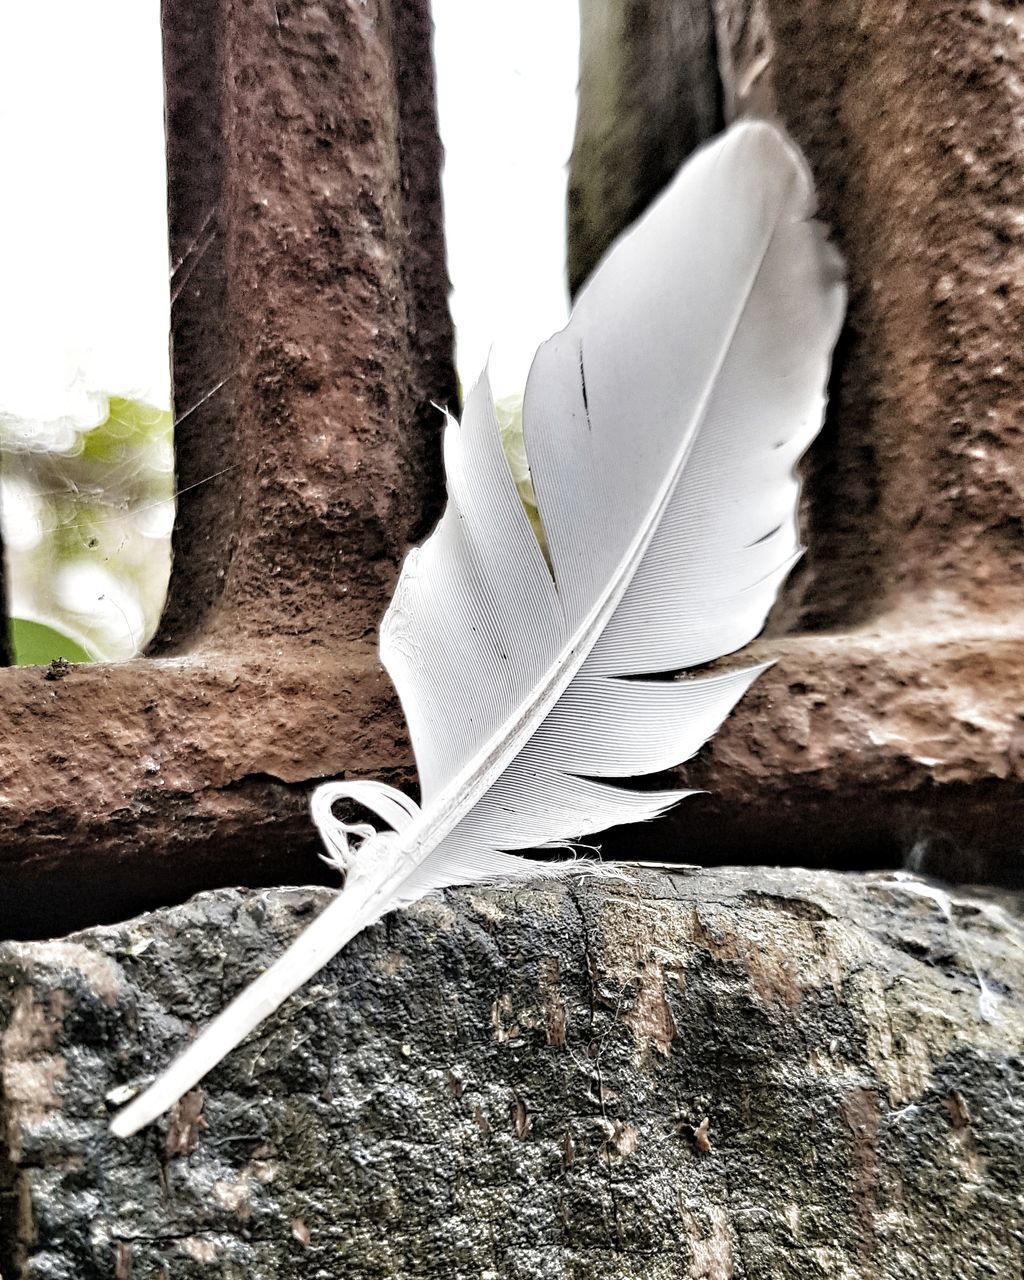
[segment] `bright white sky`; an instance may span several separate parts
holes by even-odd
[[[440,126],[447,153],[443,177],[450,277],[454,287],[451,304],[458,335],[457,363],[467,393],[490,355],[490,376],[496,396],[522,392],[535,348],[567,321],[568,309],[565,269],[566,174],[575,122],[579,35],[577,0],[433,0]]]
[[[51,0],[47,3],[6,4],[0,54],[0,169],[4,184],[0,218],[0,411],[28,418],[89,417],[88,391],[134,394],[161,407],[168,406],[168,275],[159,0]]]
[[[5,6],[0,56],[0,168],[4,181],[0,222],[0,411],[43,420],[71,416],[85,426],[97,409],[90,391],[136,395],[160,406],[168,405],[167,323],[168,299],[159,0],[52,0]],[[497,395],[521,391],[535,346],[566,321],[564,273],[565,173],[574,123],[578,36],[577,0],[434,0],[441,123],[447,150],[444,184],[460,373],[468,391],[492,348],[491,371]]]

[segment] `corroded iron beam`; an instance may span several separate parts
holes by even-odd
[[[992,877],[1020,884],[1024,871],[1014,832],[1024,803],[1024,596],[1024,460],[1021,405],[1024,400],[1024,291],[1016,265],[1024,246],[1019,194],[1020,148],[1016,131],[1024,50],[1007,9],[994,5],[970,9],[931,0],[879,9],[858,0],[822,6],[814,0],[583,0],[584,65],[605,65],[605,78],[582,76],[573,227],[592,264],[638,202],[657,192],[657,172],[636,158],[674,152],[681,131],[698,134],[704,75],[714,75],[726,121],[751,113],[779,118],[805,150],[817,181],[822,216],[848,259],[851,307],[835,365],[827,423],[804,466],[804,558],[755,652],[780,660],[683,776],[711,793],[678,810],[678,839],[696,858],[891,863],[911,859],[952,878]],[[614,71],[651,63],[652,75],[624,80],[625,115],[615,116]],[[712,19],[717,73],[692,55]],[[666,87],[661,49],[672,39],[678,46],[676,83]],[[655,837],[669,847],[677,836],[670,825]]]
[[[237,6],[167,4],[173,255],[199,255],[175,304],[175,379],[180,413],[233,368],[232,378],[179,426],[183,496],[171,601],[156,651],[174,659],[75,669],[60,682],[37,670],[3,673],[1,931],[39,934],[122,914],[211,884],[311,879],[317,867],[304,790],[322,777],[355,773],[413,778],[401,713],[374,656],[374,633],[403,551],[438,511],[437,430],[428,402],[452,395],[426,13],[421,5]],[[957,878],[1021,879],[1012,831],[1024,800],[1020,510],[1024,492],[1018,416],[1024,297],[1010,268],[1024,231],[1015,219],[1014,74],[1024,74],[1024,52],[993,13],[974,17],[934,1],[869,22],[858,3],[821,8],[808,0],[714,1],[722,102],[728,116],[747,109],[778,112],[807,151],[822,194],[822,210],[850,261],[851,317],[837,365],[829,423],[806,468],[806,559],[755,655],[778,658],[720,734],[680,776],[711,794],[690,800],[644,838],[670,856],[733,862],[788,861],[844,866],[916,861]],[[628,856],[637,834],[626,830],[604,842],[608,851]],[[210,62],[198,31],[215,35]]]
[[[171,260],[175,273],[172,333],[179,504],[168,604],[150,656],[123,665],[78,667],[59,682],[37,668],[5,672],[0,683],[0,886],[0,933],[48,933],[178,897],[206,884],[310,879],[318,872],[300,786],[351,769],[394,769],[409,761],[402,718],[375,659],[373,636],[407,545],[432,525],[441,503],[438,405],[453,401],[455,387],[443,246],[429,18],[425,0],[329,0],[322,4],[164,0]]]

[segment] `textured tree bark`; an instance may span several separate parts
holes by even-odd
[[[634,872],[623,882],[590,879],[510,890],[453,892],[388,919],[352,944],[158,1126],[123,1144],[106,1133],[109,1112],[296,933],[327,898],[326,890],[219,891],[149,917],[57,941],[0,947],[0,1068],[3,1087],[0,1267],[5,1280],[324,1277],[549,1280],[648,1280],[1018,1278],[1024,1265],[1024,915],[1020,896],[965,890],[951,903],[889,878],[733,868],[728,871]]]

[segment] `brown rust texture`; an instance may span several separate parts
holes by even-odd
[[[720,863],[738,859],[840,866],[914,866],[955,881],[988,880],[1019,886],[1024,882],[1024,867],[1013,831],[1024,786],[1024,644],[1015,625],[937,625],[927,634],[887,622],[829,636],[818,633],[762,639],[729,663],[767,661],[776,664],[759,678],[733,715],[695,758],[675,773],[678,781],[706,792],[681,804],[648,836],[631,827],[607,834],[605,851],[623,857],[638,837],[697,861]]]
[[[807,550],[751,659],[778,659],[712,741],[678,776],[710,793],[681,806],[653,837],[658,847],[708,861],[823,860],[830,865],[916,863],[956,879],[991,878],[1020,884],[1024,869],[1011,832],[1024,803],[1024,613],[1020,588],[1024,557],[1024,458],[1022,418],[1024,299],[1016,263],[1024,247],[1024,205],[1020,197],[1019,93],[1024,71],[1024,25],[1015,7],[986,0],[882,5],[869,0],[713,0],[722,109],[728,120],[750,113],[780,118],[807,153],[819,191],[820,213],[847,257],[850,314],[836,354],[827,422],[804,467],[803,524]],[[582,87],[583,116],[599,141],[585,158],[599,169],[573,179],[581,192],[618,187],[615,203],[578,202],[574,230],[593,260],[621,225],[606,215],[652,193],[632,161],[652,149],[656,132],[667,155],[677,139],[656,111],[628,114],[602,133],[599,79]],[[653,30],[693,13],[696,32],[707,6],[667,1],[640,6],[648,20],[631,26],[633,5],[611,6],[630,38],[613,41],[605,5],[593,5],[585,58],[610,74],[627,59],[640,66]],[[689,60],[679,68],[679,103],[696,101],[701,62]],[[630,830],[609,834],[605,847],[625,856],[640,833]]]
[[[347,646],[340,661],[313,660],[304,648],[217,658],[153,659],[132,664],[73,667],[61,680],[49,681],[39,667],[10,670],[6,692],[7,731],[0,746],[0,816],[6,831],[0,850],[0,936],[53,935],[86,920],[109,920],[222,883],[260,884],[324,880],[326,870],[317,858],[319,843],[308,817],[308,789],[318,778],[348,771],[413,783],[407,735],[373,645]]]
[[[659,839],[708,860],[821,858],[835,865],[856,861],[922,864],[953,879],[994,878],[1020,884],[1024,869],[1012,831],[1024,801],[1024,606],[1020,592],[1024,562],[1024,296],[1018,263],[1024,248],[1019,100],[1024,68],[1024,24],[1016,7],[987,0],[881,5],[869,0],[713,0],[725,117],[764,114],[780,119],[807,153],[819,192],[820,212],[847,258],[850,312],[836,355],[827,423],[804,466],[804,557],[753,656],[781,659],[682,777],[712,794],[683,807]],[[635,832],[610,841],[623,850]]]
[[[308,787],[333,774],[371,776],[414,787],[409,744],[390,684],[370,643],[347,647],[340,662],[283,647],[269,656],[159,660],[119,667],[76,667],[54,682],[34,667],[9,672],[8,731],[0,745],[1,809],[8,835],[0,849],[0,933],[41,937],[88,920],[107,920],[220,883],[258,884],[322,878],[317,841],[307,815]],[[1024,781],[1024,722],[1016,712],[1024,682],[1024,651],[1013,630],[934,632],[929,643],[909,629],[761,640],[741,661],[774,660],[730,720],[677,779],[707,792],[689,799],[653,828],[620,828],[597,840],[609,855],[628,857],[645,847],[664,857],[716,863],[739,859],[823,865],[919,865],[957,880],[992,879],[1020,885],[1022,864],[1007,825]]]
[[[74,669],[60,682],[26,670],[5,677],[0,799],[4,821],[0,931],[37,935],[114,916],[219,883],[310,879],[318,865],[304,800],[311,783],[347,772],[409,780],[411,762],[400,712],[372,647],[404,546],[425,531],[438,507],[437,422],[429,401],[449,399],[452,383],[426,5],[336,0],[322,6],[167,2],[168,73],[177,392],[182,503],[170,606],[156,649],[178,662]],[[838,354],[829,422],[806,470],[806,561],[753,658],[778,658],[721,732],[678,777],[705,790],[643,838],[668,856],[715,861],[792,861],[858,866],[915,862],[957,879],[1021,880],[1016,841],[1024,756],[1021,567],[1020,293],[1012,265],[1021,245],[1014,104],[1024,38],[1013,10],[992,4],[813,5],[804,0],[715,0],[724,110],[777,111],[809,154],[827,218],[850,263],[851,317]],[[683,78],[709,74],[703,0],[690,27],[672,25],[688,7],[646,1],[630,10],[628,65],[642,69],[644,41],[670,35],[687,53]],[[692,115],[694,142],[716,93],[690,85],[679,116],[645,111],[616,49],[610,83],[648,157]],[[652,194],[658,166],[617,163],[632,144],[627,127],[589,153],[591,192],[622,185],[619,217]],[[599,198],[577,205],[574,237],[596,218],[588,254],[614,229]],[[616,27],[609,10],[589,31],[590,68]],[[598,141],[607,118],[598,92],[586,126]],[[626,829],[603,843],[628,857],[639,835]]]
[[[228,208],[225,195],[224,6],[221,0],[165,0],[163,11],[166,134],[168,178],[168,225],[171,275],[171,361],[174,410],[177,514],[173,536],[173,571],[160,629],[151,646],[155,653],[174,647],[203,628],[222,588],[224,568],[237,541],[241,508],[237,501],[241,447],[233,398],[241,360],[229,310],[226,252]]]
[[[837,359],[828,425],[814,450],[808,487],[809,553],[800,591],[800,620],[816,628],[849,625],[892,611],[911,616],[922,630],[950,617],[968,625],[980,614],[1020,614],[1024,547],[1024,433],[1021,410],[1024,363],[1024,289],[1019,268],[1024,242],[1020,173],[1024,155],[1016,121],[1024,66],[1024,27],[1017,6],[988,0],[879,4],[872,0],[843,0],[823,6],[810,0],[714,0],[728,113],[777,113],[806,151],[817,180],[821,212],[847,257],[850,288],[849,322]]]
[[[12,658],[10,639],[7,626],[0,627],[0,668],[8,665]],[[0,600],[7,600],[5,579],[6,575],[2,540],[0,540]]]
[[[1,852],[0,934],[48,933],[120,915],[215,884],[302,881],[321,875],[306,809],[309,784],[353,770],[409,780],[410,755],[401,711],[375,657],[375,633],[407,546],[431,525],[441,505],[439,405],[453,399],[452,334],[447,308],[429,16],[426,0],[331,0],[321,4],[168,0],[164,7],[177,454],[180,501],[169,601],[151,659],[113,667],[80,667],[51,682],[38,669],[10,672],[4,682],[0,780]]]
[[[186,641],[208,650],[297,636],[322,644],[362,639],[373,632],[407,545],[438,513],[440,415],[429,402],[446,403],[455,395],[440,224],[439,156],[432,102],[429,24],[424,3],[392,6],[385,0],[335,0],[311,7],[291,0],[245,5],[211,0],[200,9],[172,3],[167,12],[172,252],[180,256],[198,235],[195,267],[179,289],[174,320],[176,407],[180,416],[205,395],[213,393],[178,429],[183,482],[193,485],[183,505],[168,611],[154,651],[174,650]]]
[[[926,885],[882,875],[735,868],[451,892],[386,919],[351,944],[156,1126],[123,1143],[107,1132],[107,1117],[330,899],[324,890],[217,891],[150,916],[55,943],[0,945],[0,1268],[6,1280],[101,1279],[132,1263],[132,1280],[240,1275],[256,1280],[442,1278],[446,1280],[701,1280],[918,1280],[921,1276],[976,1280],[1020,1276],[1024,1261],[1020,1170],[1024,1155],[1024,920],[1020,895],[967,889],[937,900]]]

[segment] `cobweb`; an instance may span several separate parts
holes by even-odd
[[[170,566],[170,542],[175,510],[172,414],[137,400],[82,390],[71,412],[50,421],[0,414],[0,508],[7,569],[7,604],[18,660],[39,660],[19,647],[19,636],[30,634],[24,623],[43,625],[71,641],[66,655],[118,661],[137,654],[153,634],[164,602]]]
[[[47,660],[22,642],[52,627],[69,657],[123,659],[140,651],[156,625],[167,584],[174,490],[168,358],[169,272],[161,17],[159,0],[56,0],[53,4],[8,6],[0,52],[0,117],[18,123],[3,135],[5,199],[0,206],[0,498],[7,563],[8,613],[19,660]]]

